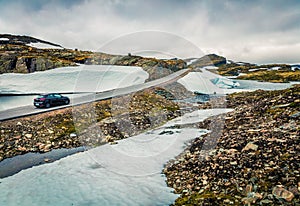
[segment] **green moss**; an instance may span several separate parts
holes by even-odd
[[[288,106],[295,108],[299,108],[300,106],[300,102],[293,102]]]

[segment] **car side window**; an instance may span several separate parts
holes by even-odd
[[[61,95],[59,94],[54,94],[54,97],[59,98],[61,98]]]

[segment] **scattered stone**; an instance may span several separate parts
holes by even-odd
[[[70,136],[70,138],[74,138],[78,136],[77,135],[76,133],[72,133],[68,136]]]
[[[299,118],[290,118],[290,115],[299,112],[299,106],[294,104],[294,99],[299,99],[300,93],[300,85],[292,88],[279,91],[264,91],[260,90],[253,92],[230,94],[227,99],[228,107],[236,109],[227,114],[225,118],[220,116],[207,119],[197,125],[200,128],[210,129],[210,133],[190,142],[187,149],[163,170],[167,178],[168,185],[174,188],[176,193],[181,194],[174,205],[227,205],[231,203],[224,203],[225,199],[234,200],[234,205],[279,205],[300,204],[300,184],[299,180],[300,176],[299,168],[300,154],[299,138],[300,134]],[[222,133],[219,133],[220,128],[216,126],[219,122],[224,125]],[[285,185],[288,189],[283,188],[273,189],[278,184]],[[209,151],[202,149],[209,147],[215,152],[208,155]],[[206,102],[200,108],[211,108]],[[287,106],[274,108],[273,106],[287,104]],[[217,142],[209,142],[217,135]],[[186,194],[181,193],[185,189],[190,191]],[[176,179],[180,179],[180,185],[175,183]],[[203,176],[207,177],[204,182]],[[201,193],[197,192],[202,188]]]
[[[245,189],[245,194],[247,194],[251,192],[253,192],[253,188],[252,184],[248,184]]]
[[[289,202],[292,201],[293,197],[294,199],[294,194],[291,192],[285,189],[284,188],[282,185],[278,185],[274,187],[272,191],[272,194],[278,199],[283,199]]]
[[[256,151],[258,149],[258,145],[254,144],[250,142],[251,143],[249,143],[242,149],[242,153],[243,151],[247,151],[251,150]]]
[[[230,165],[234,165],[233,166],[238,164],[237,161],[232,161],[234,162],[230,162]]]
[[[291,115],[289,116],[292,118],[296,118],[300,117],[300,112],[297,112]]]
[[[30,138],[34,135],[30,134],[25,134],[26,139],[27,138]]]
[[[49,158],[45,158],[44,161],[45,162],[47,163],[51,161]]]
[[[172,131],[165,131],[165,130],[161,132],[160,131],[159,135],[166,135],[164,134],[171,135],[175,133]]]
[[[248,184],[245,189],[245,193],[247,197],[245,197],[241,200],[245,203],[243,204],[247,204],[256,203],[258,199],[259,200],[263,198],[263,197],[260,193],[254,192],[256,190],[256,186],[253,187],[252,184]]]
[[[23,152],[27,150],[25,147],[19,147],[18,150]]]
[[[231,201],[229,199],[225,199],[223,202],[226,204],[229,204]]]
[[[265,204],[269,205],[274,201],[272,201],[268,199],[263,199],[265,200],[261,200],[260,203],[261,204]]]
[[[45,153],[46,152],[50,151],[50,149],[52,146],[52,144],[49,144],[45,145],[43,149],[44,149]]]

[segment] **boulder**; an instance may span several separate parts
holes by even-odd
[[[291,192],[285,189],[284,188],[282,185],[278,185],[274,187],[272,191],[272,194],[278,199],[283,199],[289,202],[294,198],[294,194]]]

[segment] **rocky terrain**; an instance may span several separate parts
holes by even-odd
[[[0,160],[29,152],[47,152],[53,149],[64,148],[71,148],[81,146],[95,146],[132,136],[162,124],[171,119],[180,115],[179,105],[165,97],[172,97],[169,91],[162,88],[157,88],[117,98],[82,105],[71,108],[67,108],[22,118],[11,120],[1,122],[0,129],[1,136],[0,141]]]
[[[237,79],[254,80],[264,81],[271,82],[280,82],[299,81],[300,79],[300,65],[277,64],[257,65],[246,63],[242,63],[238,64],[232,62],[232,63],[220,66],[218,69],[218,73],[225,76],[238,76]]]
[[[130,54],[124,56],[107,54],[99,52],[81,51],[77,49],[67,49],[55,44],[49,42],[26,36],[19,36],[4,34],[0,34],[0,74],[5,73],[31,73],[37,71],[42,71],[65,66],[75,66],[79,64],[120,65],[127,66],[139,66],[149,73],[149,80],[160,78],[178,70],[186,68],[186,63],[182,60],[176,59],[168,60],[164,60],[152,58],[147,58],[139,56],[135,56]],[[48,49],[35,48],[34,46],[29,46],[29,43],[41,43],[57,47]]]
[[[300,205],[300,199],[300,106],[300,84],[292,88],[280,91],[259,91],[232,94],[227,97],[227,107],[234,108],[234,111],[227,114],[214,117],[198,124],[198,128],[206,128],[212,131],[208,135],[198,138],[191,142],[188,148],[174,160],[169,162],[163,171],[167,177],[167,184],[175,189],[175,192],[182,195],[176,200],[175,205]],[[210,108],[211,104],[206,104],[204,108]]]
[[[213,54],[209,54],[194,61],[190,66],[195,68],[199,67],[208,66],[214,66],[218,68],[214,69],[210,70],[224,76],[236,76],[237,79],[251,80],[255,80],[269,82],[281,82],[279,83],[294,81],[300,81],[300,65],[296,64],[297,65],[281,64],[264,64],[260,65],[243,62],[236,62],[228,60],[224,57]]]
[[[191,64],[194,68],[208,66],[215,66],[217,67],[222,65],[226,65],[226,61],[227,62],[225,57],[219,56],[215,54],[209,54],[197,59],[194,59],[193,63]],[[193,59],[188,59],[185,61],[189,61]]]

